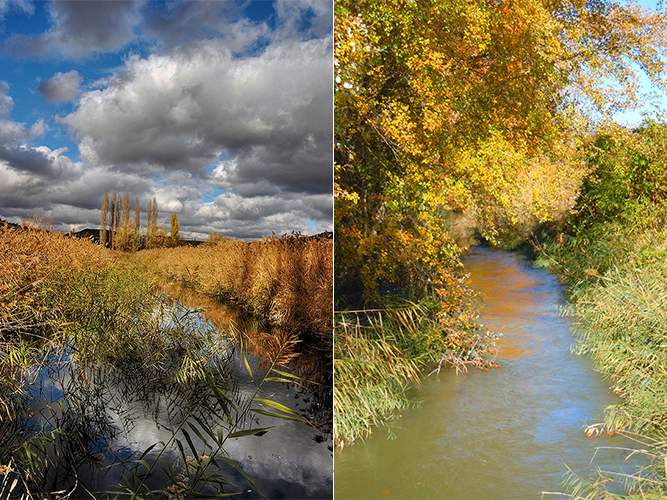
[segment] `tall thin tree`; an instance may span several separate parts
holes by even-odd
[[[140,249],[141,245],[141,237],[139,229],[140,219],[140,209],[138,201],[138,198],[135,198],[134,211],[134,218],[130,222],[130,226],[128,231],[129,235],[128,237],[129,247],[130,251],[136,252]]]
[[[130,229],[130,206],[129,193],[125,193],[123,200],[123,213],[122,226],[124,230],[129,231]]]
[[[147,221],[146,240],[145,244],[146,248],[152,248],[152,200],[149,199],[147,207]]]
[[[111,206],[110,225],[109,236],[111,249],[115,248],[116,244],[116,233],[115,235],[116,227],[116,219],[117,215],[116,214],[117,210],[116,201],[116,193],[115,190],[112,194]]]
[[[107,190],[105,190],[103,196],[101,212],[100,233],[100,246],[106,247],[107,233],[107,220],[109,208],[109,202]]]
[[[156,198],[154,196],[152,207],[152,222],[151,229],[153,237],[153,246],[158,246],[163,242],[158,241],[160,236],[158,229],[158,206]]]
[[[135,201],[135,206],[134,204],[135,209],[134,230],[135,232],[139,233],[140,225],[140,209],[138,199],[136,196]]]

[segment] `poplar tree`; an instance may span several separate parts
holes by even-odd
[[[100,246],[106,247],[107,233],[107,219],[109,208],[109,202],[107,190],[105,189],[102,202],[100,230]]]
[[[131,245],[133,251],[138,251],[141,245],[140,226],[140,209],[139,205],[138,198],[135,198],[135,214],[132,231],[132,235],[131,239],[132,241]]]
[[[136,199],[135,197],[135,212],[134,229],[137,234],[139,233],[140,223],[140,209],[138,200],[138,196]]]
[[[152,220],[151,229],[153,237],[154,242],[154,246],[159,246],[158,239],[159,235],[158,234],[158,207],[156,198],[154,196],[152,207]]]
[[[171,224],[170,233],[173,246],[177,246],[178,242],[179,242],[180,238],[179,232],[180,226],[178,222],[178,218],[176,214],[171,215]]]
[[[149,199],[147,207],[147,220],[146,243],[146,248],[152,248],[152,240],[153,236],[152,231],[152,200]]]
[[[129,194],[126,193],[122,199],[122,206],[119,198],[117,213],[117,243],[116,247],[121,250],[126,251],[130,251],[130,209]]]
[[[115,232],[116,236],[119,233],[121,224],[122,216],[122,199],[120,194],[119,193],[117,200],[116,208],[115,223]],[[115,247],[118,248],[118,246],[116,243]]]
[[[116,240],[115,236],[116,226],[116,192],[112,192],[110,224],[109,237],[111,245],[110,245],[113,250],[116,246]]]

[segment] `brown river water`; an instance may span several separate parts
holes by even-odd
[[[429,377],[420,389],[413,390],[412,397],[423,402],[418,406],[404,411],[388,425],[393,438],[385,428],[379,428],[365,441],[336,452],[334,458],[334,495],[336,499],[512,499],[567,498],[563,481],[569,468],[582,477],[594,477],[596,469],[631,473],[637,466],[626,459],[628,452],[606,447],[632,447],[633,443],[624,436],[585,437],[584,426],[602,421],[604,407],[620,401],[610,390],[610,383],[593,370],[589,357],[572,355],[572,320],[561,315],[564,288],[554,276],[543,270],[532,268],[517,255],[489,249],[475,248],[466,256],[464,263],[472,284],[480,293],[482,302],[481,321],[488,330],[501,334],[497,362],[502,368],[458,374],[449,371]]]

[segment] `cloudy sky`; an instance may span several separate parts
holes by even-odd
[[[52,218],[55,229],[68,231],[99,227],[101,202],[104,190],[139,198],[144,226],[148,200],[157,198],[160,222],[168,227],[171,214],[178,214],[182,236],[204,239],[211,230],[246,239],[295,231],[310,234],[332,229],[332,152],[333,94],[332,47],[333,9],[331,0],[222,1],[80,1],[0,0],[0,217],[18,223],[39,212]]]

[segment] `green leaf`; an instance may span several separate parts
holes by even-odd
[[[238,431],[232,433],[227,436],[229,438],[234,438],[258,434],[263,433],[276,426],[271,426],[269,427],[257,428]]]
[[[285,378],[279,377],[266,377],[264,380],[264,381],[269,382],[275,382],[292,383],[296,383],[293,381]]]
[[[186,429],[181,429],[181,430],[185,437],[189,445],[195,459],[198,463],[200,460],[198,454],[189,434]]]
[[[301,377],[299,377],[295,375],[272,368],[271,372],[272,371],[281,375],[285,377],[292,378],[297,380],[301,380]]]
[[[221,456],[220,455],[219,459],[227,463],[231,466],[243,476],[256,491],[260,494],[262,498],[266,498],[266,497],[252,480],[238,465],[235,461],[227,457]]]
[[[243,359],[244,363],[247,370],[252,380],[254,381],[253,375],[250,367],[246,357],[244,354]]]
[[[298,421],[296,422],[306,423],[307,421],[302,418],[293,417],[278,413],[266,410],[258,409],[251,409],[250,411],[260,414],[273,417],[280,418],[285,420]]]
[[[202,419],[195,415],[192,415],[192,418],[194,418],[204,431],[215,441],[216,437],[212,430],[206,423],[202,421]],[[202,440],[203,442],[204,440],[200,434],[198,434]]]
[[[259,398],[256,398],[255,401],[267,405],[284,412],[300,416],[297,412],[291,409],[286,406],[271,400]]]
[[[187,422],[188,425],[192,430],[199,438],[203,443],[205,446],[212,449],[212,447],[203,436],[196,426],[194,426],[191,422]]]

